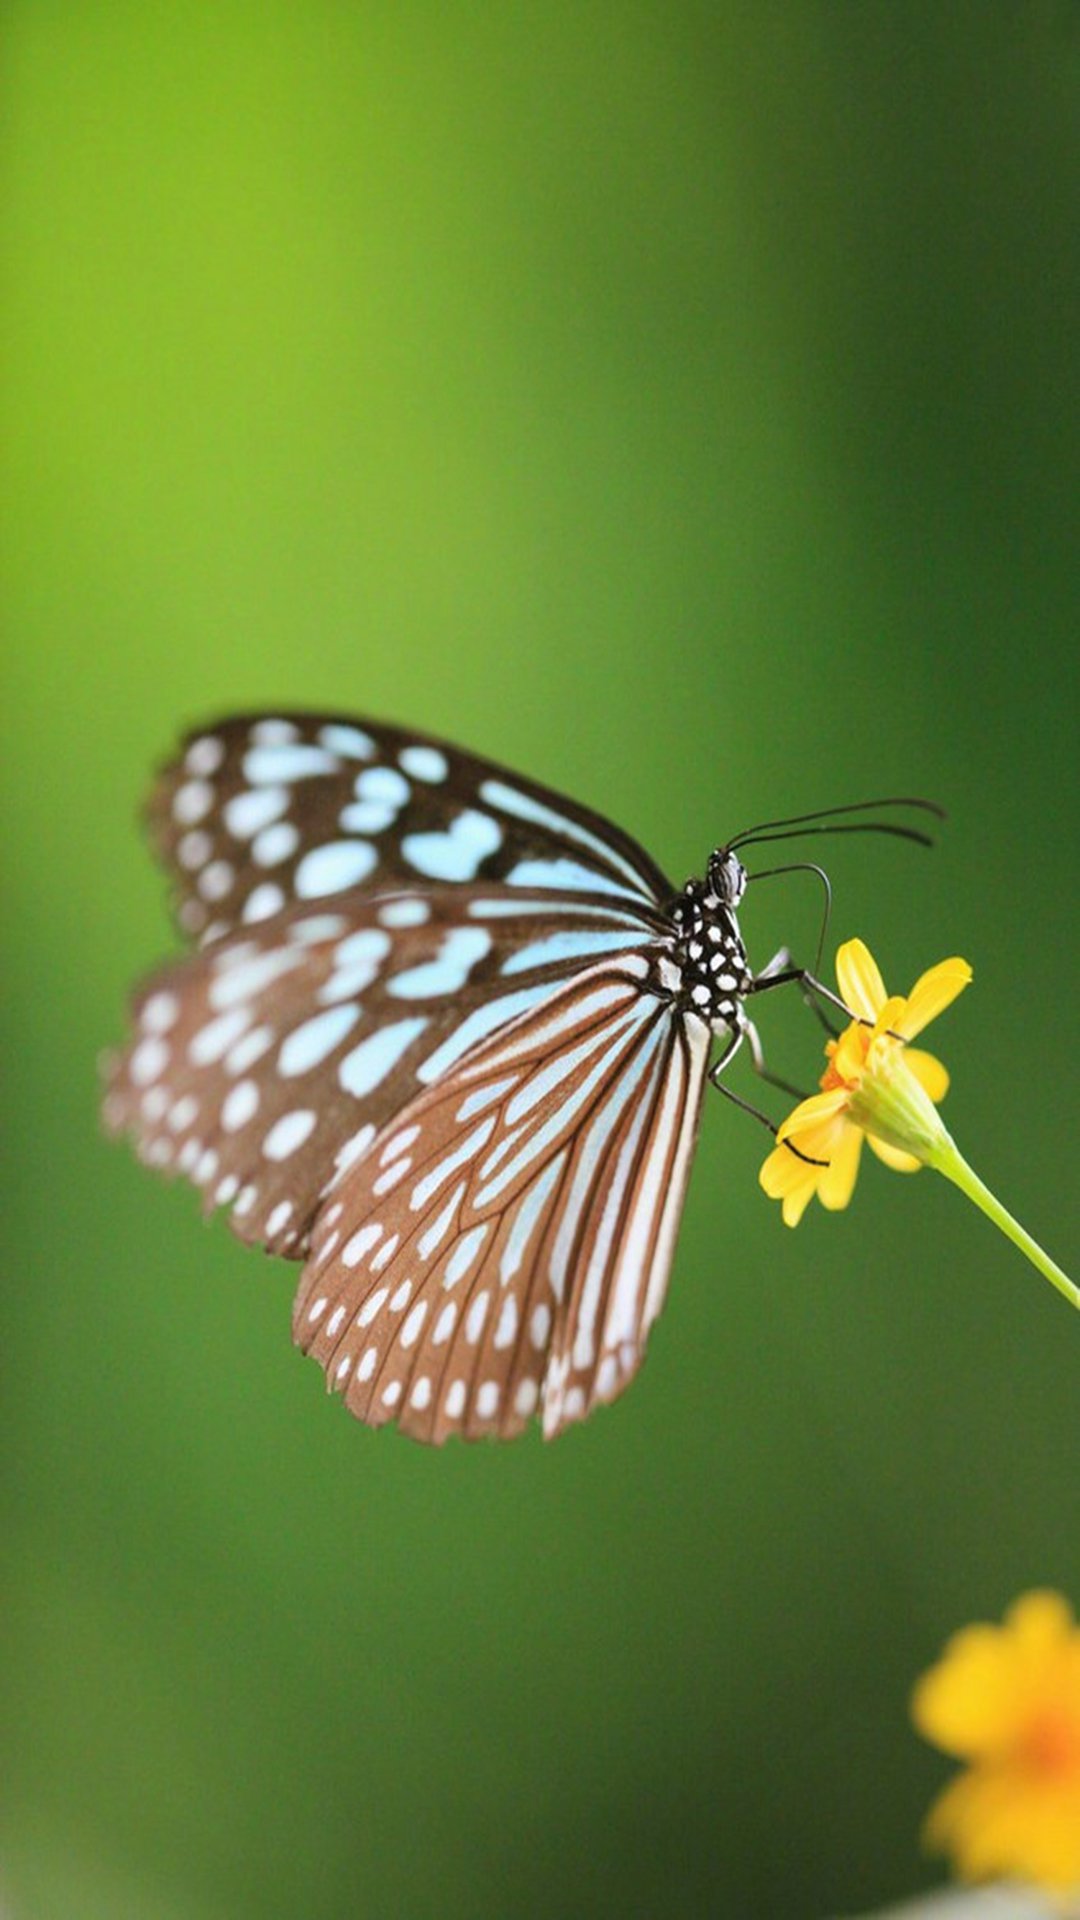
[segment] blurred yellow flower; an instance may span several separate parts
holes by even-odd
[[[949,1140],[934,1106],[948,1090],[948,1073],[935,1057],[905,1044],[951,1003],[971,980],[971,968],[962,958],[947,959],[923,974],[907,997],[888,996],[878,967],[863,941],[846,942],[837,953],[836,972],[841,998],[857,1017],[841,1037],[827,1043],[828,1066],[820,1081],[821,1092],[800,1104],[778,1129],[777,1146],[760,1169],[760,1183],[769,1197],[781,1199],[784,1223],[795,1226],[815,1193],[827,1210],[846,1208],[854,1191],[864,1135],[883,1163],[899,1171],[915,1171]]]
[[[1056,1894],[1080,1894],[1080,1632],[1067,1601],[1052,1591],[1034,1591],[1021,1596],[1007,1612],[1003,1626],[979,1624],[966,1627],[948,1643],[941,1661],[916,1683],[911,1708],[917,1731],[943,1751],[967,1763],[966,1770],[950,1783],[932,1808],[925,1827],[926,1843],[950,1856],[959,1875],[966,1880],[1011,1878]]]

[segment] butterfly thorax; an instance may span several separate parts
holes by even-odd
[[[732,900],[720,896],[711,864],[709,878],[689,880],[669,909],[675,932],[672,960],[679,980],[674,992],[677,1002],[717,1028],[729,1028],[738,1023],[740,1003],[753,980]]]

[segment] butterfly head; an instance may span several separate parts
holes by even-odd
[[[745,893],[748,877],[746,869],[733,851],[727,848],[719,848],[710,856],[707,872],[708,885],[724,908],[736,909]]]

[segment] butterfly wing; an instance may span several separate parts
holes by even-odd
[[[371,892],[499,881],[512,888],[582,891],[657,905],[673,891],[658,868],[633,840],[605,819],[549,790],[447,743],[378,722],[326,715],[236,716],[189,736],[176,760],[164,769],[147,808],[152,837],[176,884],[178,918],[184,932],[205,942],[236,926],[271,919],[292,903],[330,900],[349,890]]]
[[[352,892],[318,912],[295,905],[273,919],[230,934],[154,975],[136,996],[133,1040],[109,1067],[104,1117],[112,1130],[130,1132],[148,1164],[189,1175],[204,1192],[207,1208],[228,1204],[237,1234],[287,1256],[302,1257],[320,1196],[418,1090],[443,1076],[473,1046],[606,954],[663,952],[657,915],[628,901],[460,885],[430,887],[426,893],[369,898]]]
[[[586,970],[469,1053],[398,1115],[351,1168],[319,1213],[294,1309],[294,1333],[357,1417],[374,1426],[393,1420],[415,1438],[438,1443],[454,1432],[468,1438],[517,1434],[540,1403],[549,1438],[623,1390],[640,1365],[649,1328],[663,1301],[697,1123],[709,1049],[709,1029],[644,989],[648,964],[633,954]]]

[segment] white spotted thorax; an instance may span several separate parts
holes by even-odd
[[[135,995],[133,1039],[109,1065],[104,1117],[157,1169],[188,1175],[243,1239],[304,1263],[294,1310],[294,1335],[359,1418],[427,1441],[515,1435],[538,1413],[550,1437],[619,1394],[637,1370],[666,1289],[713,1035],[735,1026],[752,979],[735,914],[747,877],[737,857],[721,849],[679,895],[634,840],[597,814],[457,748],[367,719],[296,714],[243,716],[200,730],[163,774],[147,809],[156,846],[174,880],[179,927],[196,948],[162,969]]]
[[[753,980],[735,911],[747,885],[747,873],[735,855],[721,848],[711,857],[706,880],[691,879],[671,906],[671,917],[676,929],[672,985],[680,1005],[696,1013],[715,1032],[730,1031],[739,1024],[742,1004]]]

